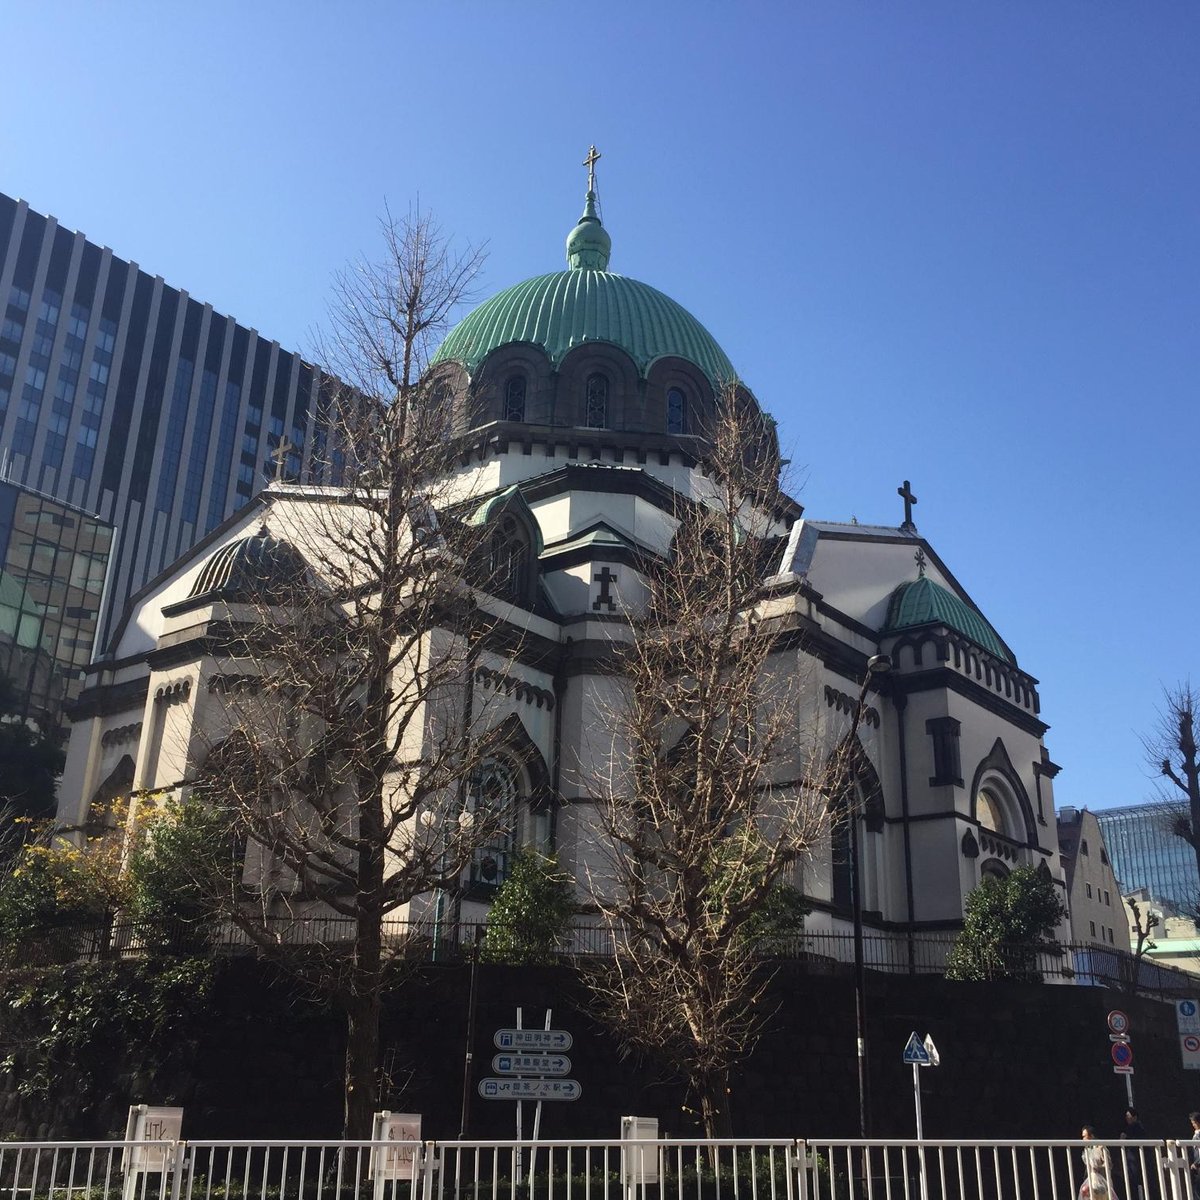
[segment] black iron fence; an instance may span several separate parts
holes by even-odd
[[[14,944],[0,945],[0,966],[11,968],[162,954],[200,953],[218,955],[254,954],[274,949],[297,953],[338,952],[354,941],[355,921],[341,916],[273,917],[245,929],[231,923],[206,924],[112,921],[40,929]],[[1003,946],[996,956],[992,977],[1106,987],[1167,1000],[1196,996],[1200,988],[1200,976],[1113,949],[1082,942]],[[485,942],[485,922],[442,923],[389,919],[382,924],[385,953],[416,962],[455,962],[467,960]],[[955,934],[868,933],[862,941],[866,970],[890,974],[942,975],[955,942]],[[759,947],[763,958],[795,965],[812,974],[848,974],[854,961],[854,939],[850,933],[806,932],[786,937],[773,937]],[[559,942],[554,956],[562,962],[613,956],[613,935],[605,925],[585,922],[576,923]]]

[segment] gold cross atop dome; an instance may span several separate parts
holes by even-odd
[[[602,156],[596,149],[595,145],[591,145],[582,165],[588,167],[588,192],[595,192],[595,164]]]

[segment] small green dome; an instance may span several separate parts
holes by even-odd
[[[993,628],[977,611],[950,591],[924,575],[895,588],[890,598],[887,616],[882,633],[886,634],[930,624],[940,624],[956,630],[997,657],[1011,663],[1016,661]]]
[[[585,211],[579,222],[567,237],[566,248],[568,265],[573,269],[607,270],[611,252],[611,238],[600,221],[595,209],[595,192],[589,191],[586,198]]]
[[[583,216],[568,236],[566,246],[569,269],[525,280],[484,302],[453,329],[434,356],[432,362],[460,361],[471,374],[494,349],[518,341],[542,346],[556,369],[570,349],[587,342],[608,342],[628,352],[643,376],[657,359],[670,356],[682,358],[700,368],[716,390],[737,380],[733,366],[714,338],[695,317],[669,297],[647,284],[607,271],[612,243],[596,212],[594,191],[588,191]]]

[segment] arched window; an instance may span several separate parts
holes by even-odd
[[[503,420],[513,422],[525,422],[526,394],[526,381],[524,375],[514,374],[507,379],[505,387]]]
[[[586,389],[584,423],[586,427],[600,429],[608,428],[608,378],[600,373],[594,373],[587,378]]]
[[[848,787],[842,789],[830,805],[831,825],[831,900],[837,908],[848,910],[852,908],[856,881],[856,865],[864,877],[857,881],[861,887],[866,882],[865,876],[870,869],[864,850],[866,804],[861,787]],[[860,862],[854,863],[852,822],[859,823]]]
[[[447,382],[440,381],[427,391],[422,390],[410,400],[409,421],[417,438],[435,440],[450,435],[453,410],[453,390]]]
[[[514,764],[504,758],[488,757],[481,765],[473,781],[468,801],[469,810],[483,814],[496,823],[496,830],[490,841],[476,849],[468,874],[471,885],[497,886],[507,878],[511,857],[517,844],[519,811],[521,800],[520,775]]]
[[[687,433],[686,398],[685,393],[679,388],[673,387],[667,390],[666,421],[666,430],[668,434],[683,434]]]
[[[854,882],[851,849],[852,844],[848,816],[841,815],[834,822],[831,832],[831,898],[834,905],[841,909],[848,910],[852,907]]]
[[[496,595],[515,603],[525,604],[528,600],[530,546],[527,534],[521,523],[514,516],[506,515],[501,518],[489,544],[489,570],[490,590]]]
[[[89,836],[101,836],[107,832],[116,830],[116,810],[120,801],[129,796],[133,788],[135,765],[133,756],[125,754],[98,788],[91,801],[86,819]]]
[[[1004,806],[998,795],[990,788],[983,788],[977,793],[976,814],[981,828],[1003,836],[1010,836],[1004,814]]]
[[[980,871],[981,882],[988,879],[1004,880],[1009,873],[1008,868],[1000,861],[994,858],[986,860],[981,864]]]

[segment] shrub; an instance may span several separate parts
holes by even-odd
[[[571,879],[560,870],[555,859],[530,850],[519,850],[513,855],[508,876],[498,889],[490,913],[480,956],[487,962],[517,964],[539,964],[553,961],[558,945],[577,909]]]
[[[1058,890],[1047,870],[1022,866],[1003,878],[987,878],[966,899],[964,926],[947,960],[946,978],[961,981],[983,981],[1006,978],[1037,982],[1042,979],[1036,961],[1039,951],[1053,947],[1052,934],[1067,914]]]
[[[146,817],[128,859],[128,911],[141,928],[142,938],[154,944],[177,946],[185,942],[198,948],[209,943],[221,898],[233,885],[235,859],[227,816],[219,809],[191,799],[169,802]]]

